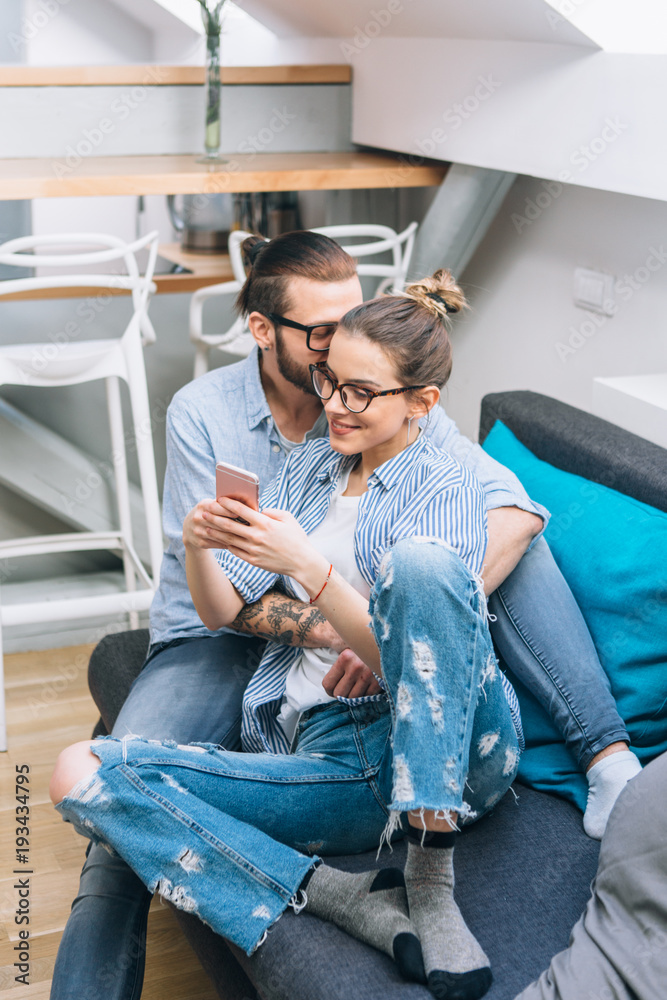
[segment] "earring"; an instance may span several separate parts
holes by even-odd
[[[408,429],[407,433],[406,448],[410,443],[410,439],[411,425],[413,418],[414,417],[410,417],[408,420]]]
[[[262,349],[266,352],[267,352],[271,349],[269,348],[271,347],[267,346]]]

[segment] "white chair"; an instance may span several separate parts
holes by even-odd
[[[360,276],[375,276],[382,279],[373,294],[378,295],[388,290],[403,291],[414,245],[417,223],[413,221],[400,235],[390,227],[381,225],[342,225],[323,227],[312,230],[335,239],[355,259],[391,252],[392,263],[361,263],[356,267]],[[228,246],[234,280],[198,290],[192,296],[189,320],[190,339],[195,345],[194,379],[208,371],[209,350],[213,348],[242,357],[247,356],[255,343],[242,317],[238,317],[228,331],[221,334],[204,334],[203,329],[203,305],[209,299],[217,296],[236,294],[240,291],[246,275],[241,253],[241,243],[251,233],[236,231],[230,234]],[[344,243],[348,239],[360,239],[368,242]]]
[[[120,337],[112,339],[0,346],[0,384],[41,387],[68,386],[104,379],[105,384],[119,527],[104,532],[83,531],[0,541],[0,560],[57,553],[108,550],[121,554],[124,572],[124,590],[108,594],[0,605],[0,750],[6,750],[4,687],[2,668],[2,628],[33,623],[127,614],[131,628],[138,628],[138,613],[149,608],[159,576],[163,548],[160,511],[153,449],[150,414],[142,346],[156,339],[147,311],[150,295],[156,290],[152,279],[158,247],[157,232],[129,244],[114,236],[89,233],[17,238],[0,246],[0,264],[36,267],[35,276],[0,281],[0,298],[13,294],[61,288],[86,287],[130,291],[133,315]],[[124,428],[121,407],[120,378],[128,385],[150,560],[150,573],[142,565],[133,543]],[[140,276],[134,252],[149,247],[146,274]],[[97,273],[96,266],[116,261],[128,274]],[[83,246],[101,246],[102,250],[71,252]],[[53,269],[75,269],[65,274],[48,272]],[[36,247],[46,245],[51,252],[39,253]]]
[[[234,280],[202,288],[192,294],[189,313],[189,333],[191,341],[195,344],[195,357],[193,378],[197,378],[207,372],[209,367],[209,349],[216,348],[243,357],[249,354],[254,342],[242,317],[237,317],[231,327],[223,334],[204,334],[203,329],[203,306],[208,299],[225,295],[236,295],[240,291],[246,276],[241,250],[241,243],[252,234],[238,229],[229,234],[228,249]]]

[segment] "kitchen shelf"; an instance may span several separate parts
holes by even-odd
[[[196,155],[154,155],[99,157],[85,157],[68,167],[51,158],[4,159],[0,161],[0,199],[9,200],[48,197],[178,194],[198,193],[363,189],[439,186],[446,174],[447,163],[386,153],[355,151],[351,152],[326,152],[229,154],[229,162],[215,167],[197,162]]]
[[[32,87],[57,86],[204,85],[206,69],[202,66],[185,66],[140,64],[134,65],[90,66],[0,66],[0,86]],[[342,84],[351,82],[351,66],[346,64],[310,65],[304,64],[221,68],[221,80],[226,85]]]

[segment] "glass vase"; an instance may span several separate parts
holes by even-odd
[[[205,90],[206,94],[205,143],[205,155],[196,162],[212,164],[226,163],[228,161],[220,156],[221,134],[221,93],[222,89],[220,71],[220,31],[207,31],[207,57]]]

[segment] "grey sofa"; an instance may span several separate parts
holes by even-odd
[[[567,946],[570,930],[584,908],[597,864],[598,844],[584,835],[580,813],[566,801],[516,785],[489,816],[464,831],[456,851],[457,900],[469,925],[490,957],[494,978],[488,1000],[511,1000],[541,973],[554,954]],[[275,925],[261,949],[250,960],[189,915],[178,914],[179,922],[223,1000],[429,1000],[427,988],[401,981],[390,959],[309,915],[286,913]],[[529,392],[509,392],[486,396],[482,405],[480,436],[482,443],[496,420],[500,418],[529,449],[547,462],[623,492],[667,511],[667,452],[604,421],[545,396]],[[140,669],[148,643],[147,631],[136,631],[105,637],[92,654],[89,672],[90,688],[102,714],[96,734],[110,729],[132,681]],[[372,853],[329,860],[350,872],[403,864],[404,850],[400,844],[377,860]]]

